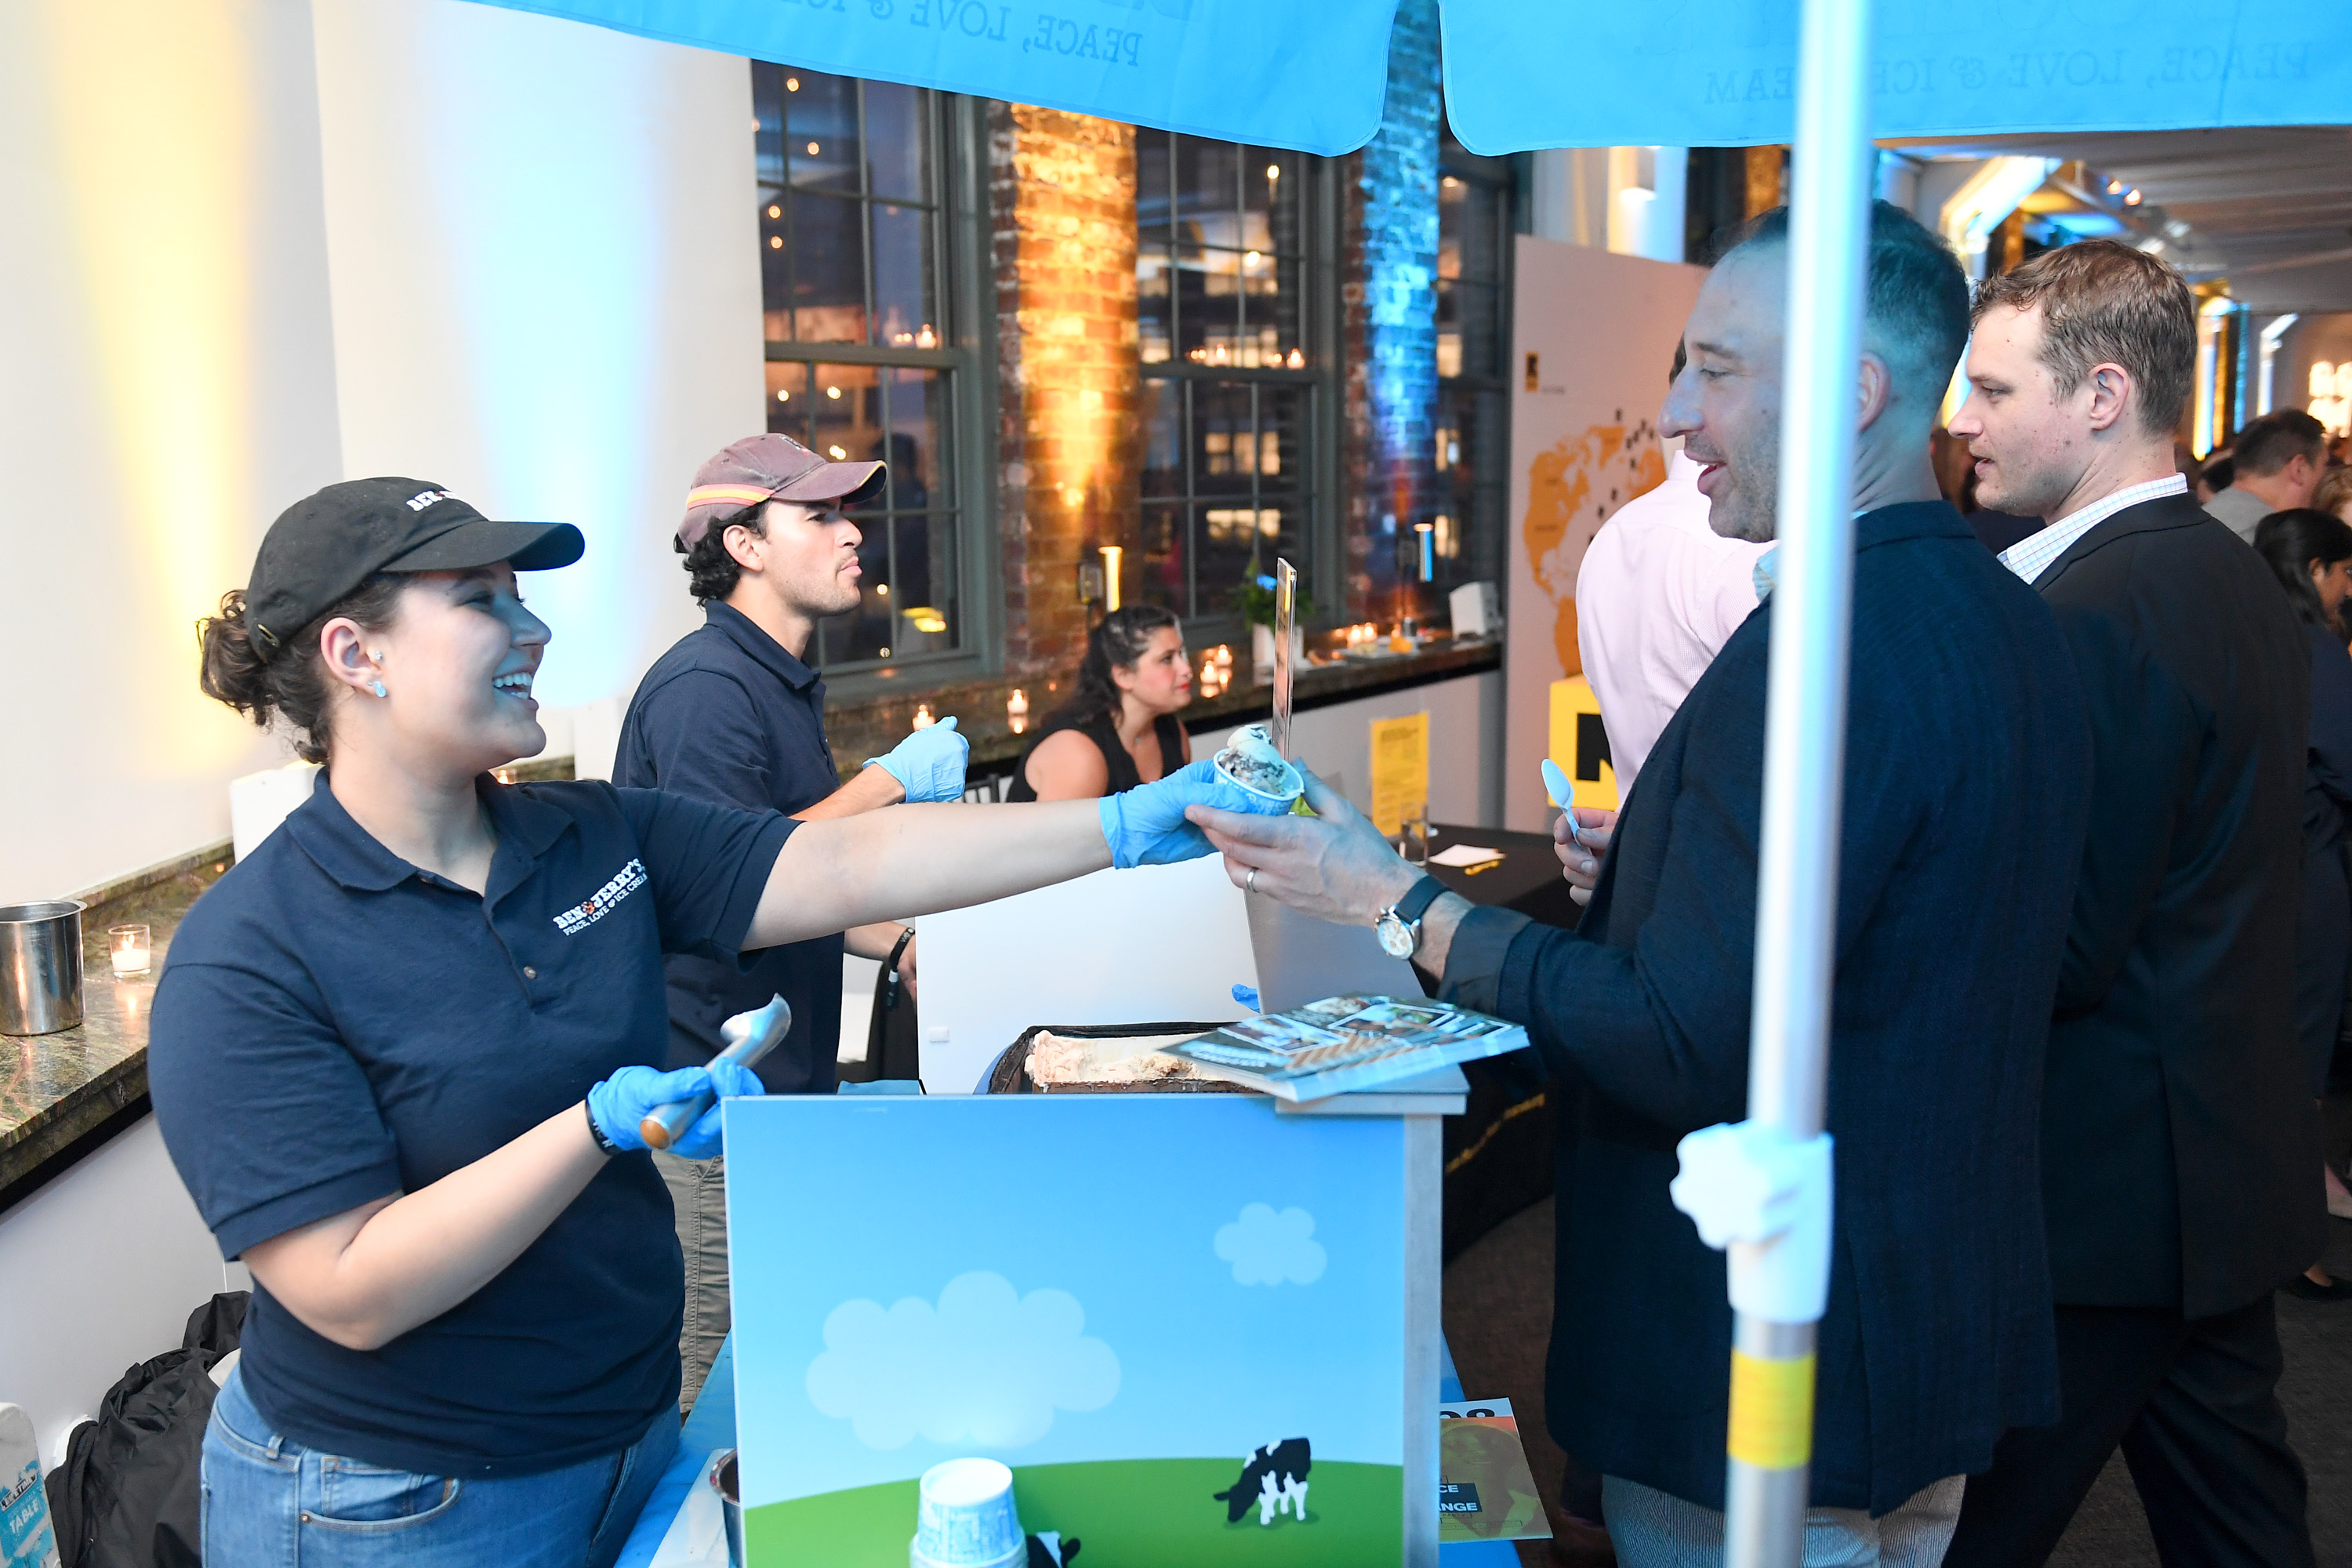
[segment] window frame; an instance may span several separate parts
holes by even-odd
[[[823,670],[832,697],[857,700],[886,695],[913,681],[926,687],[987,678],[1002,669],[1003,600],[998,533],[997,460],[992,435],[996,427],[997,324],[988,231],[985,105],[968,95],[929,91],[934,224],[932,261],[940,345],[931,349],[861,342],[767,339],[764,297],[760,331],[765,363],[801,363],[812,368],[823,364],[933,370],[944,383],[945,433],[937,461],[952,486],[959,625],[957,647],[939,651],[822,665],[824,629],[820,625],[810,664]],[[873,334],[871,207],[885,201],[871,195],[862,158],[858,198],[863,208],[867,331]],[[862,137],[866,79],[840,77],[856,84]],[[772,199],[754,171],[755,212]],[[755,58],[752,68],[803,69]],[[767,428],[766,392],[762,390],[761,428]]]
[[[1298,347],[1307,362],[1303,367],[1202,363],[1188,360],[1180,353],[1181,328],[1171,324],[1169,359],[1146,363],[1138,346],[1139,380],[1240,385],[1294,385],[1306,389],[1306,408],[1300,425],[1307,443],[1301,522],[1305,559],[1294,562],[1318,606],[1312,626],[1339,625],[1346,560],[1339,529],[1344,401],[1340,291],[1337,269],[1340,256],[1339,160],[1296,153],[1303,192],[1300,202]],[[1188,589],[1196,605],[1182,615],[1189,647],[1248,641],[1248,629],[1238,611],[1218,602],[1215,589],[1202,605],[1195,542],[1186,541]],[[1181,497],[1141,497],[1138,526],[1154,507],[1180,501],[1191,519],[1202,508],[1189,429],[1186,437],[1187,482]],[[1214,138],[1154,131],[1171,138],[1171,203],[1175,202],[1176,141],[1215,142]],[[1139,208],[1142,187],[1139,167],[1136,231],[1139,254],[1153,239],[1144,234]],[[1167,247],[1177,243],[1162,233],[1155,243]]]

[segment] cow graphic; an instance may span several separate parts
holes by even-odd
[[[1306,1479],[1311,1468],[1310,1443],[1303,1436],[1269,1444],[1244,1456],[1243,1471],[1232,1489],[1213,1495],[1214,1500],[1228,1503],[1228,1523],[1239,1522],[1254,1503],[1258,1508],[1260,1526],[1270,1526],[1278,1513],[1287,1511],[1304,1522],[1307,1488]]]

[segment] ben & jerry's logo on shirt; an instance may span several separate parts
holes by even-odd
[[[633,858],[609,880],[593,895],[577,906],[560,912],[551,919],[564,935],[575,934],[602,919],[610,910],[647,880],[647,875],[641,860]]]

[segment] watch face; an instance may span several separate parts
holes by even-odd
[[[1409,960],[1416,951],[1416,931],[1391,910],[1382,913],[1376,926],[1376,933],[1381,948],[1391,956]]]

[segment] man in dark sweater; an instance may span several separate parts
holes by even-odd
[[[1856,512],[1851,677],[1839,858],[1827,1125],[1835,1141],[1835,1219],[1812,1430],[1809,1562],[1935,1563],[1951,1535],[1967,1475],[1988,1465],[2003,1428],[2055,1416],[2057,1394],[2035,1155],[2041,1070],[2088,791],[2086,723],[2065,647],[2049,610],[1984,549],[1937,491],[1927,437],[1966,333],[1967,284],[1948,248],[1885,203],[1874,216],[1851,504]],[[1538,1051],[1580,1089],[1559,1153],[1559,1265],[1546,1415],[1561,1445],[1600,1471],[1619,1562],[1632,1568],[1720,1559],[1732,1330],[1724,1263],[1671,1204],[1678,1139],[1745,1114],[1754,973],[1767,673],[1777,606],[1769,595],[1726,645],[1663,732],[1616,826],[1589,911],[1575,932],[1440,895],[1331,791],[1309,791],[1320,820],[1199,812],[1235,879],[1324,918],[1402,930],[1451,998],[1525,1024]],[[1784,219],[1767,214],[1710,274],[1685,333],[1690,362],[1669,398],[1661,429],[1685,435],[1719,533],[1774,539],[1788,252]]]
[[[2042,1100],[2042,1161],[2063,1397],[2060,1422],[2007,1435],[1990,1473],[1972,1478],[1949,1563],[2019,1568],[2042,1562],[2120,1441],[2164,1562],[2293,1568],[2311,1563],[2302,1469],[2286,1444],[2273,1291],[2324,1248],[2319,1129],[2293,1016],[2310,663],[2305,637],[2265,563],[2197,504],[2175,465],[2171,437],[2192,386],[2197,322],[2191,292],[2169,265],[2130,247],[2097,239],[2053,250],[1986,284],[1976,298],[1968,398],[1949,427],[1969,444],[1984,503],[2050,521],[2000,557],[2055,611],[2086,699],[2094,746],[2093,809],[2060,973]]]
[[[855,815],[901,802],[961,799],[967,746],[950,721],[916,733],[844,785],[824,731],[824,683],[803,658],[818,619],[856,608],[861,594],[857,529],[841,510],[878,492],[887,478],[880,462],[829,463],[786,437],[771,433],[737,442],[701,466],[675,542],[709,622],[662,655],[642,680],[624,721],[614,764],[614,784],[661,789],[749,809],[775,810],[805,819]],[[794,1010],[792,1032],[758,1070],[769,1093],[831,1093],[835,1086],[844,949],[891,963],[911,991],[916,954],[909,928],[887,922],[748,955],[744,965],[677,953],[665,958],[674,1068],[702,1064],[721,1048],[720,1024],[782,994]],[[693,1161],[656,1154],[676,1205],[687,1279],[682,1402],[690,1407],[730,1324],[722,1159]]]

